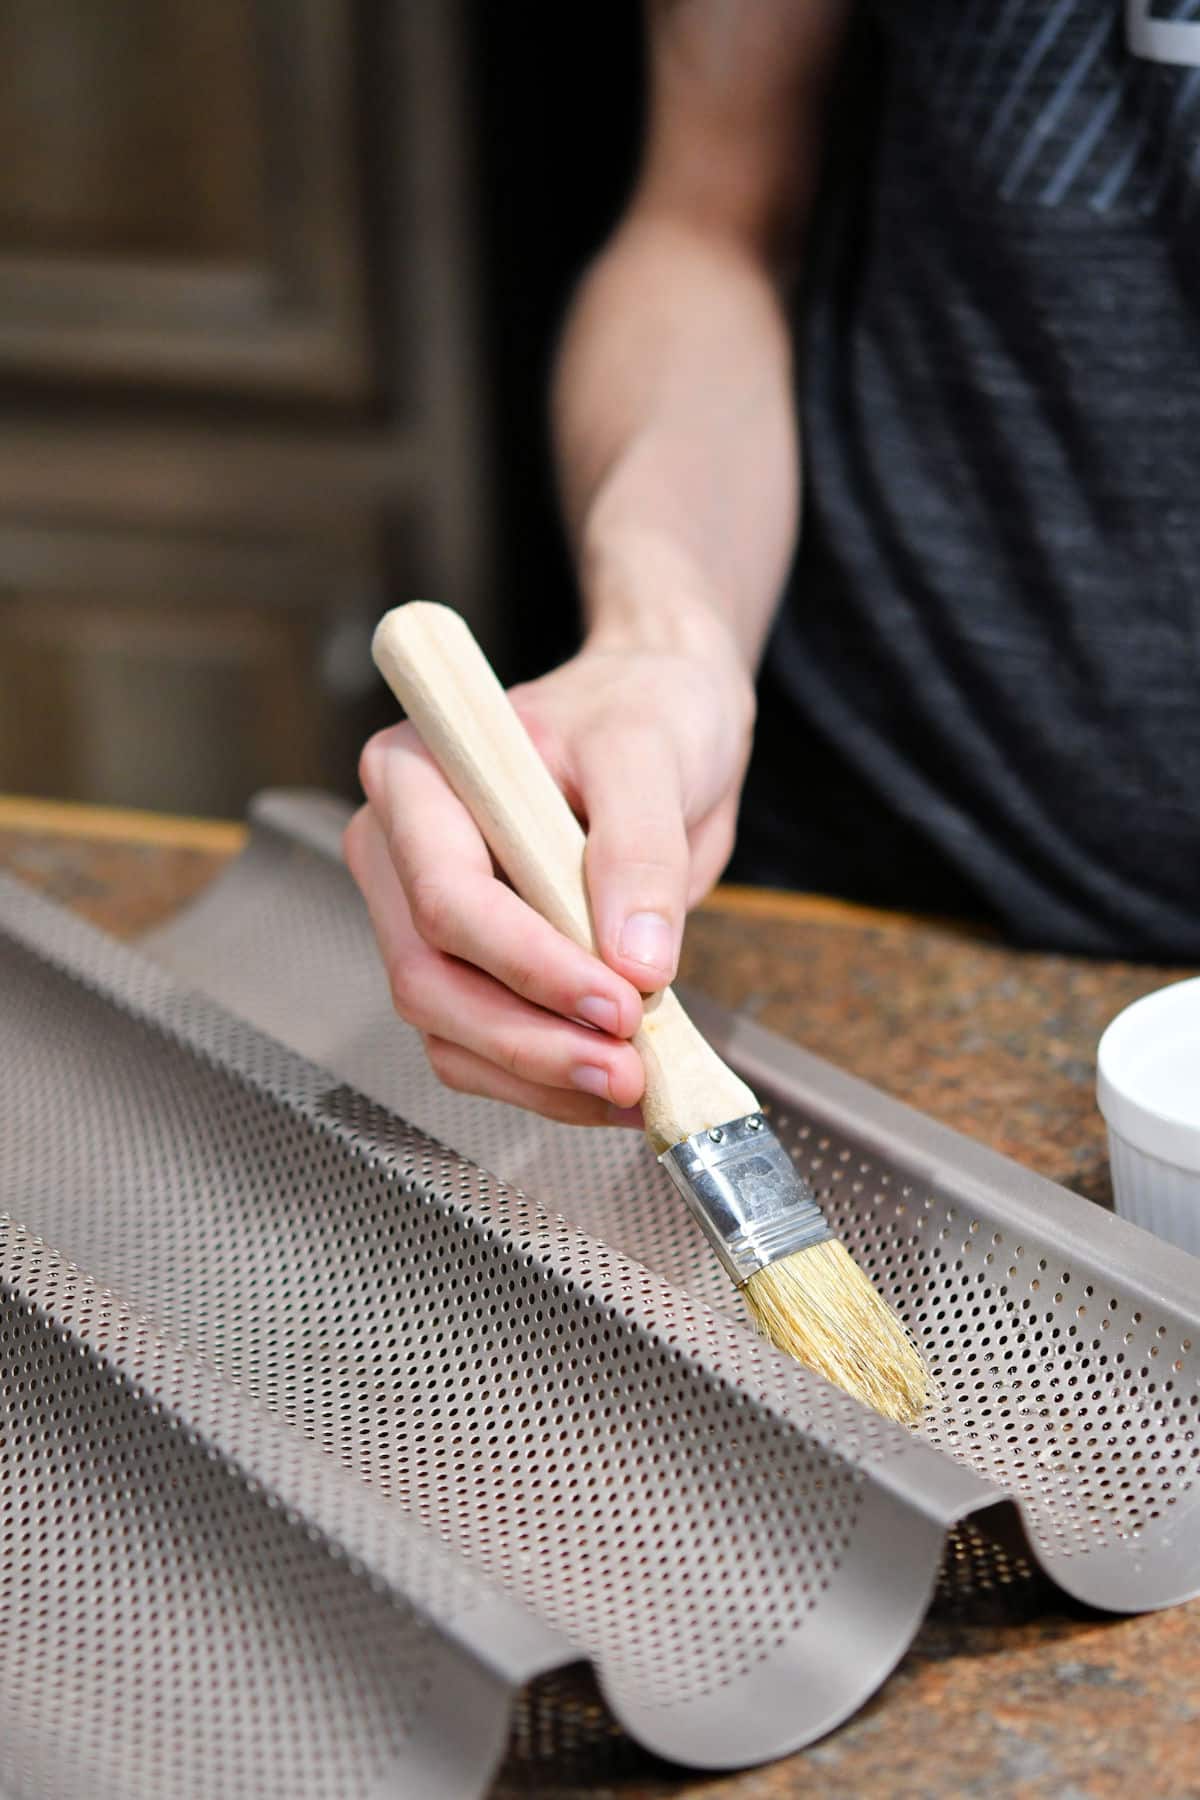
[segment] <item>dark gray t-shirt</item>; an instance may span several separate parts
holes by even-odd
[[[796,568],[767,656],[758,744],[734,867],[745,878],[847,891],[869,900],[989,913],[1018,941],[1132,955],[1200,958],[1200,21],[1199,0],[978,0],[881,0],[866,5],[835,110],[837,132],[814,247],[799,355],[806,440],[806,524]]]

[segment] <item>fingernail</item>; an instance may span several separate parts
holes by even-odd
[[[576,1065],[571,1069],[569,1078],[572,1086],[584,1092],[607,1099],[609,1098],[609,1074],[605,1068],[593,1065]]]
[[[598,995],[587,995],[578,1004],[575,1015],[584,1022],[611,1034],[617,1034],[619,1027],[619,1008],[613,1000]]]
[[[674,959],[674,938],[669,922],[663,915],[653,912],[637,912],[627,918],[621,933],[619,948],[622,955],[649,968],[668,975],[672,972]]]

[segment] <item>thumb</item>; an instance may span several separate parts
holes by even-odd
[[[689,874],[689,852],[678,763],[674,748],[661,731],[651,728],[611,729],[580,747],[576,775],[587,820],[586,877],[601,957],[644,993],[665,987],[676,974],[686,910]]]

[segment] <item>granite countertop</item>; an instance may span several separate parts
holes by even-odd
[[[1073,1606],[1045,1583],[1009,1595],[941,1596],[903,1663],[872,1702],[828,1739],[774,1765],[738,1776],[702,1777],[657,1763],[622,1736],[587,1676],[571,1670],[536,1685],[521,1701],[509,1753],[490,1800],[527,1794],[728,1800],[984,1797],[988,1800],[1119,1800],[1189,1800],[1200,1795],[1200,1602],[1137,1618],[1109,1619]],[[1095,1044],[1106,1021],[1129,1001],[1182,971],[1017,952],[951,924],[877,913],[821,899],[721,890],[691,922],[683,978],[903,1099],[1103,1205],[1111,1201],[1103,1129],[1093,1098]],[[118,935],[132,936],[169,914],[209,881],[242,840],[239,827],[0,800],[0,865]]]

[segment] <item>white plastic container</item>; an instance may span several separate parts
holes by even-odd
[[[1128,1006],[1111,1022],[1101,1038],[1098,1051],[1097,1099],[1107,1124],[1116,1212],[1186,1250],[1200,1254],[1200,977],[1161,988]]]

